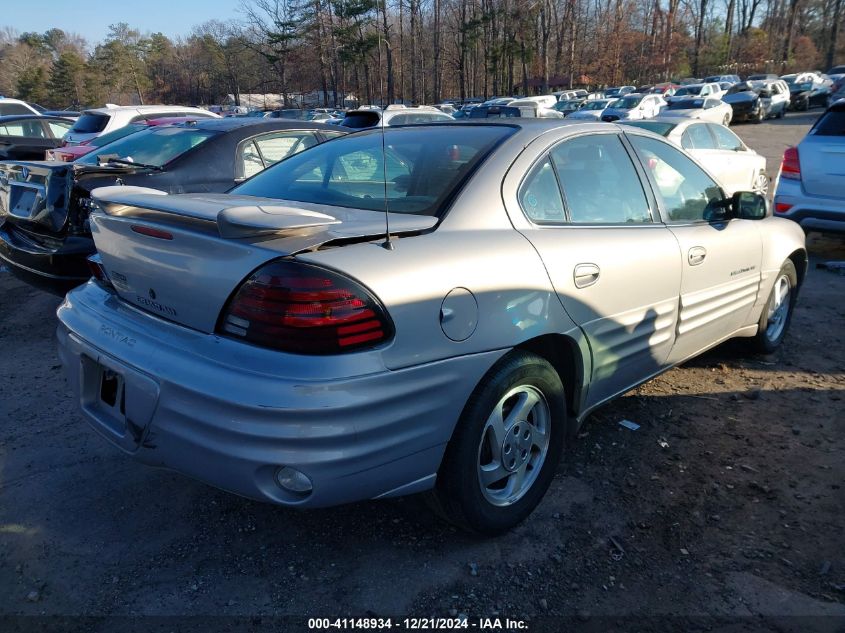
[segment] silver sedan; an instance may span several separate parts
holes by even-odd
[[[727,197],[712,176],[677,147],[648,131],[609,124],[520,119],[515,123],[442,124],[378,130],[342,137],[281,162],[226,194],[168,195],[142,188],[112,187],[97,190],[90,224],[99,252],[94,279],[69,294],[59,310],[59,352],[84,414],[98,433],[142,462],[171,468],[237,494],[290,506],[313,507],[423,492],[445,518],[476,533],[505,531],[528,516],[549,487],[564,447],[594,408],[730,337],[745,337],[756,351],[771,352],[783,341],[807,263],[803,234],[797,224],[770,217],[765,199],[751,192]]]

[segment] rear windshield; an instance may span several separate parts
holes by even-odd
[[[688,86],[680,88],[676,91],[674,96],[695,95],[700,95],[703,86]]]
[[[142,130],[149,129],[149,125],[139,124],[131,124],[124,127],[99,136],[92,140],[89,145],[93,147],[101,147],[115,141]]]
[[[624,109],[626,110],[631,109],[639,105],[642,100],[642,97],[624,97],[614,104],[613,108],[620,109]]]
[[[71,129],[72,132],[83,133],[99,133],[105,128],[111,115],[95,113],[83,113],[76,121]]]
[[[520,110],[514,107],[498,106],[493,106],[489,107],[479,107],[472,110],[469,115],[470,118],[516,118],[521,116]]]
[[[822,115],[810,132],[811,135],[818,136],[845,136],[845,109],[840,109],[836,110],[831,110]]]
[[[675,126],[675,124],[653,121],[644,120],[642,121],[621,121],[623,124],[648,130],[653,132],[662,136],[667,136]]]
[[[502,126],[467,126],[440,125],[425,127],[385,128],[384,137],[380,131],[351,135],[323,144],[284,160],[233,189],[230,193],[338,206],[356,209],[384,211],[386,194],[391,212],[439,216],[443,207],[492,149],[514,132],[513,128]]]
[[[355,112],[346,115],[340,124],[345,127],[356,129],[361,129],[378,125],[380,118],[378,114],[374,112]]]
[[[668,109],[672,110],[687,109],[698,109],[703,108],[704,104],[704,99],[684,99],[680,100],[674,101],[668,105]]]
[[[604,109],[609,106],[612,102],[612,100],[594,100],[586,103],[582,108],[584,110],[600,110]]]
[[[132,134],[98,149],[78,159],[77,163],[92,165],[105,164],[110,159],[160,167],[165,165],[190,150],[198,146],[217,134],[216,132],[187,127],[177,127],[163,126]]]

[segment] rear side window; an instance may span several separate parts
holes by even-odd
[[[527,216],[536,223],[561,223],[566,221],[565,212],[560,190],[554,171],[548,156],[534,167],[521,188],[519,194],[520,205]]]
[[[837,110],[831,110],[825,113],[817,122],[810,132],[811,135],[818,136],[845,136],[845,109],[839,109]]]
[[[111,115],[96,113],[83,113],[76,121],[71,129],[72,132],[82,133],[86,134],[93,133],[98,133],[105,129]]]
[[[718,149],[731,151],[735,151],[744,149],[744,146],[742,142],[734,133],[724,126],[715,124],[708,124],[708,126],[717,140]]]
[[[374,112],[360,112],[358,113],[348,114],[343,120],[340,125],[350,128],[357,129],[361,129],[378,125],[380,118],[378,114]]]
[[[712,137],[704,124],[695,124],[687,128],[682,136],[682,147],[685,149],[717,149]]]
[[[564,142],[551,150],[551,157],[561,185],[571,222],[593,224],[616,224],[647,223],[651,222],[650,208],[640,180],[632,161],[617,134],[594,134]]]
[[[0,126],[0,135],[16,137],[37,138],[48,138],[47,135],[39,120],[21,120],[8,122]]]

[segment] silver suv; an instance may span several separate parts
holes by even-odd
[[[790,147],[785,151],[780,171],[776,180],[775,202],[775,214],[798,222],[805,231],[813,231],[845,233],[845,99],[832,104],[817,121],[797,147]]]

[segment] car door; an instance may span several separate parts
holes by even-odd
[[[632,158],[619,132],[589,133],[563,140],[539,157],[518,190],[518,204],[529,223],[519,229],[533,244],[543,260],[561,304],[586,335],[592,354],[591,384],[587,398],[589,406],[624,391],[658,372],[665,364],[673,343],[682,266],[677,240],[659,220],[649,186],[643,186],[644,173]]]
[[[725,156],[724,165],[731,165],[723,168],[720,174],[720,180],[728,187],[731,194],[736,191],[748,191],[752,190],[760,170],[760,157],[756,153],[750,152],[738,136],[721,124],[707,124],[716,141],[718,150]]]
[[[725,219],[724,209],[719,206],[724,196],[718,184],[686,155],[668,143],[632,132],[626,133],[644,165],[649,166],[649,177],[658,199],[663,220],[680,245],[683,269],[675,341],[667,362],[677,363],[727,338],[747,324],[759,290],[762,249],[761,236],[754,220]]]

